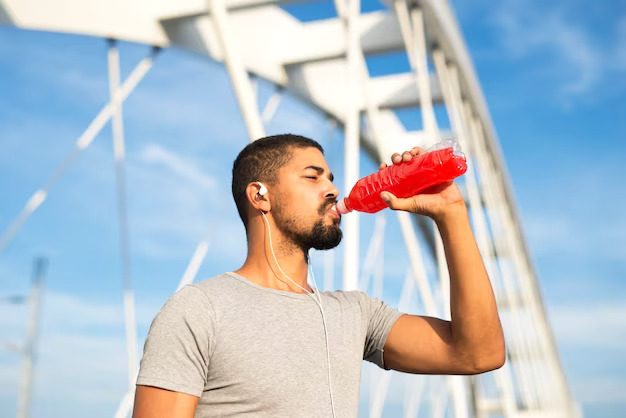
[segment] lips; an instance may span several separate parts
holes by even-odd
[[[330,206],[330,207],[327,211],[327,213],[331,214],[331,216],[336,217],[334,218],[340,219],[341,217],[340,213],[337,211],[336,204],[334,204]]]

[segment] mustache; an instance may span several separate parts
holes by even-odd
[[[319,207],[318,212],[320,215],[324,215],[328,210],[331,206],[335,205],[338,201],[337,199],[333,198],[327,198],[325,202]]]

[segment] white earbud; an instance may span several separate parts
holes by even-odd
[[[268,191],[268,190],[264,184],[260,182],[257,182],[257,183],[260,187],[258,193],[260,196],[264,196]]]

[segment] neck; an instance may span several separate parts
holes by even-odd
[[[246,259],[243,265],[235,272],[245,277],[249,280],[264,287],[298,293],[306,293],[302,288],[309,292],[313,291],[307,282],[308,272],[308,250],[299,247],[278,233],[277,228],[272,225],[271,241],[264,223],[260,232],[257,224],[257,229],[249,231],[248,236],[248,250]]]

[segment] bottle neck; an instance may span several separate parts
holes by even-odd
[[[338,201],[336,207],[338,212],[343,215],[352,211],[352,208],[350,208],[349,203],[348,197],[347,197]]]

